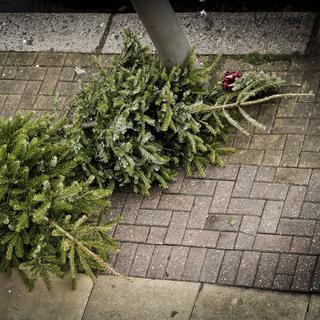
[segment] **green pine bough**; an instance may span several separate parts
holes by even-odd
[[[69,133],[74,142],[75,149],[82,162],[84,172],[87,176],[94,175],[101,186],[111,188],[129,185],[137,192],[147,194],[153,184],[158,184],[165,189],[174,180],[177,166],[183,166],[189,176],[195,169],[203,176],[208,164],[223,166],[222,156],[235,151],[223,145],[228,139],[228,127],[233,126],[245,134],[249,134],[236,119],[243,116],[251,125],[261,128],[265,127],[249,115],[242,107],[249,105],[262,103],[268,100],[295,95],[295,94],[269,95],[279,89],[283,82],[279,77],[262,72],[248,72],[236,80],[233,88],[230,92],[223,89],[220,78],[215,75],[219,57],[215,61],[199,67],[193,52],[184,64],[167,70],[158,57],[153,56],[146,47],[141,46],[133,34],[125,33],[124,48],[120,56],[115,57],[111,70],[105,69],[97,63],[98,72],[76,97],[73,112],[73,123]]]
[[[107,189],[103,189],[93,186],[93,176],[85,181],[77,179],[79,163],[71,145],[71,141],[64,138],[63,133],[64,118],[55,122],[51,117],[42,117],[34,119],[30,116],[17,115],[12,119],[0,119],[0,271],[9,273],[12,267],[16,267],[30,289],[34,286],[34,282],[39,278],[43,279],[48,288],[50,288],[50,273],[62,278],[69,270],[74,285],[78,271],[86,272],[94,279],[94,273],[100,270],[115,271],[105,262],[110,252],[116,250],[117,246],[116,242],[108,235],[115,222],[114,220],[104,224],[95,223],[99,213],[109,206],[107,198],[112,192]]]

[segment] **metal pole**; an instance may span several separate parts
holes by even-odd
[[[191,50],[191,46],[181,27],[178,22],[169,0],[131,0],[133,5],[152,41],[162,60],[167,67],[170,68],[174,65],[180,65],[184,62]]]

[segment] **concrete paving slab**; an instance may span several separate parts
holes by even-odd
[[[12,50],[17,51],[40,51],[75,52],[93,52],[99,44],[101,38],[106,28],[106,25],[110,16],[109,14],[78,14],[30,13],[0,13],[0,51]]]
[[[70,284],[70,279],[61,280],[56,278],[52,279],[52,290],[49,292],[42,282],[37,282],[35,288],[29,292],[18,273],[14,271],[10,278],[1,273],[0,276],[0,320],[37,320],[41,319],[52,320],[81,320],[83,314],[93,285],[89,277],[83,275],[79,275],[76,290],[72,290]]]
[[[308,313],[305,320],[319,320],[320,318],[320,295],[312,295],[309,306]]]
[[[282,293],[276,292],[247,289],[224,287],[212,285],[205,285],[198,298],[192,315],[191,320],[275,320],[304,320],[305,314],[307,309],[309,298],[307,295]]]
[[[192,45],[196,47],[197,53],[202,54],[244,54],[253,52],[281,54],[304,53],[310,36],[315,16],[314,13],[275,12],[263,13],[241,13],[209,12],[203,17],[198,13],[182,13],[176,14],[179,20]],[[120,52],[122,47],[121,32],[126,28],[134,31],[144,44],[151,45],[151,42],[136,14],[120,14],[113,17],[113,21],[102,52],[109,53],[116,53]]]
[[[89,300],[83,320],[161,320],[171,319],[178,320],[184,320],[189,319],[197,294],[199,286],[197,283],[160,280],[154,280],[139,278],[134,278],[133,282],[109,276],[99,276]]]

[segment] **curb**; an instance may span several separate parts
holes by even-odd
[[[209,12],[202,16],[198,12],[193,13],[178,13],[177,16],[192,45],[196,47],[199,54],[244,54],[252,52],[280,54],[286,55],[293,54],[304,54],[310,39],[315,19],[315,13],[306,12],[242,13],[218,13]],[[0,13],[0,33],[2,40],[0,44],[0,51],[83,52],[101,52],[112,54],[120,52],[122,43],[121,32],[127,28],[137,33],[143,44],[151,44],[150,40],[136,14],[97,14],[87,13],[83,14],[13,13]]]

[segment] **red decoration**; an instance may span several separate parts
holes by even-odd
[[[240,78],[242,75],[240,71],[227,71],[224,76],[223,81],[223,88],[226,90],[231,89],[233,86],[236,78]]]

